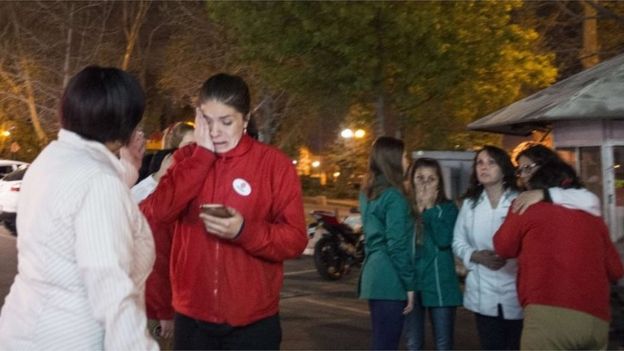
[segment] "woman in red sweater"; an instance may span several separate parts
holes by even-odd
[[[250,120],[250,97],[247,85],[240,77],[224,74],[217,74],[206,81],[201,88],[195,123],[195,143],[182,148],[174,154],[174,164],[162,178],[154,192],[139,205],[153,228],[154,234],[160,233],[159,228],[175,225],[170,258],[170,270],[175,316],[174,349],[197,349],[278,349],[281,341],[281,329],[278,311],[280,291],[283,279],[283,261],[301,255],[307,243],[301,188],[299,179],[290,159],[277,149],[254,140],[246,133]],[[200,209],[203,204],[216,204],[225,206],[223,213],[208,214]]]
[[[505,221],[493,238],[496,253],[504,258],[518,258],[518,290],[520,302],[524,309],[525,316],[520,349],[607,349],[610,316],[609,295],[610,283],[619,279],[624,273],[620,259],[610,239],[607,227],[602,219],[579,210],[570,209],[544,201],[531,206],[521,215],[509,211]],[[545,189],[553,187],[578,188],[583,187],[573,168],[558,158],[537,166],[527,185],[531,189]]]

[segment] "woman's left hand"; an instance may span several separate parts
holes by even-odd
[[[512,204],[512,212],[521,215],[532,205],[544,200],[544,194],[543,190],[539,189],[532,190],[528,190],[521,193],[515,199]]]
[[[217,236],[221,238],[230,240],[235,238],[240,233],[244,220],[243,216],[237,211],[231,207],[227,207],[228,212],[232,215],[229,217],[223,218],[209,215],[203,212],[199,214],[200,219],[202,219],[205,228],[208,233]]]

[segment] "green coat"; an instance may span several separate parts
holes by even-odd
[[[452,248],[454,226],[459,211],[453,202],[444,202],[424,211],[422,215],[424,231],[421,245],[416,244],[416,248],[414,257],[416,269],[416,281],[417,291],[421,293],[423,307],[445,307],[462,305],[462,295],[460,290],[459,281],[455,271],[455,263]]]
[[[367,299],[406,300],[406,291],[414,291],[414,280],[415,268],[412,262],[412,253],[411,246],[414,227],[414,223],[410,211],[410,207],[407,199],[397,188],[388,187],[375,199],[370,202],[364,194],[360,194],[360,207],[365,238],[365,259],[360,277],[359,288],[359,298]]]

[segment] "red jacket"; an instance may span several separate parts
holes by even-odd
[[[152,272],[147,278],[145,291],[146,297],[146,310],[148,319],[163,320],[172,320],[174,316],[174,311],[172,305],[172,296],[169,269],[173,226],[163,226],[159,228],[152,227],[152,231],[154,239],[156,256]]]
[[[521,305],[539,304],[566,308],[587,313],[607,321],[610,321],[610,306],[609,302],[610,284],[620,278],[624,273],[621,261],[609,237],[608,230],[602,219],[578,210],[573,210],[547,203],[543,202],[531,206],[523,215],[514,214],[510,211],[494,237],[495,252],[504,258],[518,258],[518,292]]]
[[[243,326],[278,313],[279,295],[283,280],[283,261],[300,255],[307,244],[302,197],[299,179],[289,158],[274,148],[256,141],[245,135],[234,149],[218,155],[194,144],[182,148],[174,154],[174,164],[163,177],[155,191],[139,205],[156,233],[162,233],[158,229],[176,222],[170,257],[170,271],[173,294],[173,306],[176,312],[205,322]],[[206,232],[199,216],[200,205],[206,203],[220,203],[236,209],[244,218],[244,226],[238,237],[233,241],[220,239]]]

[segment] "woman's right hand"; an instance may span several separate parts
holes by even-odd
[[[168,339],[172,338],[174,333],[174,324],[173,320],[161,320],[159,321],[160,331],[160,335],[158,336]]]
[[[196,110],[194,136],[196,143],[200,146],[214,152],[214,144],[211,138],[210,133],[210,128],[199,107],[196,109]]]
[[[421,213],[430,208],[432,208],[435,203],[435,200],[437,196],[436,190],[432,187],[425,185],[417,185],[416,189],[416,193],[417,207]]]
[[[480,250],[478,251],[474,251],[471,256],[471,261],[484,266],[492,270],[498,270],[504,266],[506,262],[506,260],[497,255],[494,251],[488,250]]]

